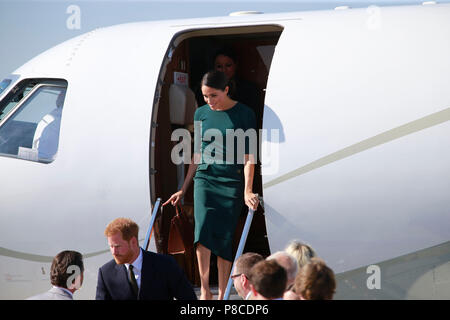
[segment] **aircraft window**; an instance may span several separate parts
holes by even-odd
[[[16,91],[12,97],[11,99],[6,99],[4,100],[8,100],[1,104],[0,105],[0,121],[21,101],[25,98],[35,85],[35,83],[28,83],[28,84],[19,89],[16,89]]]
[[[32,90],[28,85],[22,92],[22,98],[19,99],[20,106],[14,112],[0,127],[0,155],[14,156],[23,159],[48,163],[53,161],[57,153],[59,140],[60,124],[66,89],[67,88],[58,85],[44,84],[38,84]]]
[[[12,81],[11,79],[6,79],[2,80],[2,82],[0,82],[0,94],[9,86]]]

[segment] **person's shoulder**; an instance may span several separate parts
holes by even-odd
[[[143,254],[148,256],[151,258],[160,262],[168,262],[170,263],[176,260],[170,255],[148,251],[143,250]]]
[[[160,253],[156,252],[146,251],[149,253],[155,257],[155,258],[160,260],[161,261],[170,262],[174,262],[175,260],[175,258],[169,254]]]
[[[26,300],[46,300],[48,297],[48,291],[42,293],[40,293],[36,295],[26,298]]]
[[[201,115],[206,113],[210,109],[208,105],[209,104],[204,104],[206,105],[199,106],[196,110],[194,114],[194,117],[197,117]]]
[[[239,108],[239,112],[244,113],[247,115],[255,117],[255,113],[252,108],[247,105],[244,103],[239,101],[237,105]]]
[[[174,270],[172,269],[178,266],[178,265],[174,257],[170,255],[148,251],[144,251],[144,255],[151,261],[150,263],[156,268],[160,270],[162,272],[166,272],[164,271],[170,272]]]
[[[244,102],[238,101],[237,106],[246,112],[251,112],[249,111],[253,112],[251,108],[246,104]]]
[[[196,109],[197,110],[195,111],[200,113],[208,111],[210,109],[208,104],[203,104],[205,105],[200,106]]]
[[[73,298],[69,293],[64,291],[62,288],[56,287],[52,287],[51,289],[47,291],[33,296],[26,299],[27,300],[73,300]]]
[[[102,266],[101,265],[100,270],[104,271],[108,271],[114,269],[117,265],[114,259],[112,259],[106,263]]]

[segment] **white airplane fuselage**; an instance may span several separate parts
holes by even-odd
[[[0,95],[2,100],[14,86],[24,79],[64,79],[67,83],[57,157],[50,164],[0,155],[0,299],[22,299],[48,289],[50,262],[57,252],[68,249],[83,253],[86,268],[83,287],[74,298],[94,299],[98,268],[111,259],[103,232],[108,222],[119,216],[130,217],[141,226],[140,237],[145,237],[155,196],[151,170],[154,166],[155,127],[165,62],[180,42],[191,37],[214,36],[216,32],[236,37],[246,29],[258,35],[258,28],[279,28],[280,34],[271,62],[265,90],[263,128],[269,135],[262,140],[262,180],[266,227],[271,253],[283,249],[291,239],[299,239],[310,244],[338,276],[337,298],[359,299],[450,298],[450,277],[448,270],[450,255],[450,34],[450,5],[391,7],[337,11],[308,12],[133,23],[95,30],[65,42],[41,54],[15,71],[11,85]],[[371,264],[380,267],[381,288],[370,286]],[[279,139],[270,134],[275,128]]]

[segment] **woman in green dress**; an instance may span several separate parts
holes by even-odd
[[[256,210],[259,202],[257,195],[252,192],[254,168],[257,147],[255,114],[249,107],[228,97],[229,88],[228,80],[224,73],[219,71],[210,71],[203,76],[201,89],[206,104],[196,110],[194,117],[194,124],[197,129],[194,137],[195,151],[182,188],[168,199],[163,205],[170,203],[175,206],[185,194],[191,183],[194,179],[194,191],[195,243],[201,281],[201,300],[213,299],[209,286],[210,256],[212,251],[217,257],[218,277],[219,290],[218,295],[218,300],[222,300],[225,292],[232,264],[232,246],[234,234],[244,201],[249,208]]]

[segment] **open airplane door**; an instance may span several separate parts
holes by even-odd
[[[189,135],[193,136],[193,115],[197,106],[206,104],[201,94],[199,84],[205,72],[212,68],[212,57],[219,48],[231,46],[237,54],[240,63],[239,76],[247,81],[251,81],[260,92],[254,106],[256,117],[261,119],[263,102],[260,98],[266,85],[268,71],[274,48],[283,29],[275,24],[247,25],[236,24],[232,27],[205,27],[177,32],[170,43],[159,76],[152,119],[151,151],[150,155],[152,167],[150,173],[152,199],[160,197],[165,201],[180,188],[188,171],[188,163],[174,164],[174,150],[179,150],[178,141],[172,141],[180,131],[187,134],[182,137],[184,142],[193,143],[192,139],[184,138]],[[174,207],[166,205],[163,215],[158,216],[155,222],[155,242],[157,252],[172,254],[185,272],[192,283],[199,285],[196,256],[194,252],[172,252],[169,248],[170,222],[175,213]],[[260,253],[265,256],[270,254],[267,241],[264,212],[261,206],[252,222],[252,228],[246,243],[246,250]],[[191,186],[187,191],[182,204],[187,215],[193,219],[193,187]],[[237,250],[248,209],[244,207],[235,233],[234,246]],[[261,177],[257,171],[253,186],[255,192],[261,194]],[[218,281],[214,256],[211,260],[211,283]],[[197,101],[191,101],[192,92],[196,94]]]

